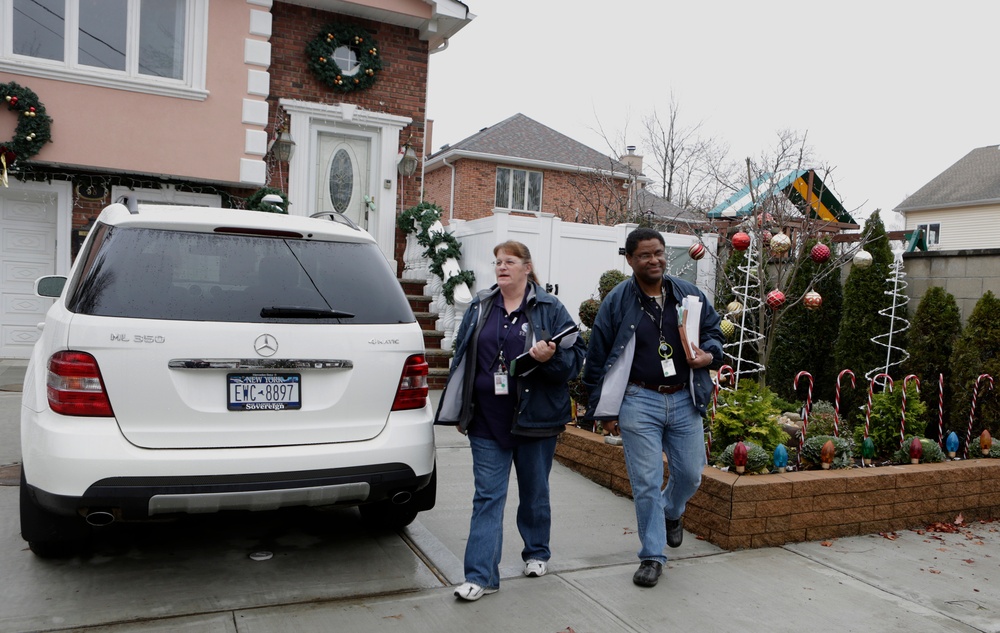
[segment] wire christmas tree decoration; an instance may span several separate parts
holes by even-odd
[[[904,293],[909,284],[904,280],[905,276],[903,260],[903,250],[898,249],[893,251],[894,259],[890,267],[890,276],[885,279],[890,288],[883,293],[891,297],[891,306],[879,310],[879,314],[889,318],[889,332],[872,337],[871,342],[886,348],[886,361],[883,367],[875,368],[866,373],[865,378],[870,380],[879,373],[888,374],[890,367],[899,366],[909,358],[909,354],[907,350],[893,343],[894,336],[902,333],[909,329],[910,323],[906,318],[897,315],[897,311],[906,315],[905,307],[909,302],[909,297]],[[893,360],[893,351],[897,352],[897,356]]]

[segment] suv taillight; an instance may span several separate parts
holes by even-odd
[[[113,412],[107,395],[96,359],[88,353],[73,351],[63,351],[52,355],[48,362],[47,391],[49,407],[56,413],[72,416],[105,417],[113,417]]]
[[[427,402],[428,390],[427,378],[429,373],[429,367],[423,355],[413,355],[406,359],[392,407],[393,411],[416,409],[423,408]]]

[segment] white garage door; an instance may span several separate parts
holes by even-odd
[[[41,276],[56,273],[57,207],[53,193],[16,191],[0,192],[0,359],[27,359],[40,333],[37,326],[54,300],[37,297],[33,292],[34,280]]]

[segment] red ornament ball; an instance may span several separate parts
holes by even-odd
[[[738,232],[732,236],[732,245],[736,250],[743,251],[750,247],[750,236],[746,233],[742,232]]]
[[[699,260],[703,258],[706,252],[706,249],[704,245],[700,243],[694,243],[689,247],[688,252],[690,257],[694,260]]]
[[[822,297],[817,291],[810,291],[804,296],[803,301],[805,307],[811,310],[818,309],[822,304]]]
[[[769,246],[771,240],[773,236],[771,232],[767,230],[763,230],[761,234],[761,238],[762,242],[765,247]]]
[[[779,290],[773,290],[766,295],[766,303],[772,310],[776,310],[784,304],[785,300],[785,295]]]
[[[831,250],[824,244],[815,244],[811,250],[810,256],[813,261],[817,263],[824,263],[831,257]]]

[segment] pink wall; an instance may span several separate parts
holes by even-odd
[[[0,82],[14,81],[34,91],[52,118],[52,140],[31,160],[104,170],[173,175],[180,177],[239,183],[240,157],[261,158],[244,154],[246,126],[242,122],[242,104],[246,94],[248,66],[244,62],[244,42],[249,36],[250,10],[255,7],[242,1],[228,0],[209,4],[206,86],[210,94],[206,100],[198,101],[104,88],[0,72]]]

